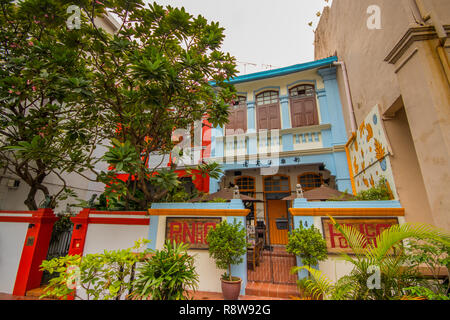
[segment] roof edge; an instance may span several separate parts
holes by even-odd
[[[235,84],[252,81],[270,78],[274,77],[281,76],[293,73],[312,69],[320,67],[327,66],[339,60],[336,56],[332,56],[327,58],[313,61],[305,63],[293,65],[286,67],[264,71],[243,75],[232,78],[226,82],[231,84]],[[210,84],[215,86],[216,82],[211,80]]]

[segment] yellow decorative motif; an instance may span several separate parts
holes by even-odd
[[[356,157],[354,157],[354,163],[353,164],[355,169],[355,173],[358,173],[359,171],[359,167],[356,161],[357,161]]]
[[[369,142],[371,138],[372,140],[373,136],[373,131],[372,127],[369,123],[366,125],[366,129],[368,133],[367,138],[367,142]]]
[[[369,183],[367,179],[365,178],[363,178],[363,182],[367,188],[368,186],[369,188]]]
[[[361,138],[362,138],[364,129],[365,127],[365,122],[363,121],[360,126],[359,129],[359,133]]]
[[[375,147],[376,157],[378,160],[382,160],[385,156],[385,150],[381,143],[376,139],[375,140]]]
[[[394,198],[394,196],[392,190],[388,181],[386,179],[386,186],[388,190],[389,194],[390,200],[393,200]]]

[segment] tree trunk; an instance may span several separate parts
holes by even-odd
[[[24,203],[28,208],[31,211],[37,210],[38,208],[37,203],[36,205],[35,197],[38,190],[35,186],[31,186],[30,190]]]

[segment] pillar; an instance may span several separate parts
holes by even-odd
[[[13,295],[24,296],[27,291],[39,287],[41,282],[43,273],[40,269],[40,266],[47,256],[49,246],[54,223],[58,219],[54,214],[53,210],[49,208],[42,208],[32,213],[31,223],[29,225],[25,240],[19,265],[13,292]]]

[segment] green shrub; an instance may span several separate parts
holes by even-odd
[[[381,177],[376,186],[371,188],[370,189],[359,192],[354,198],[355,201],[367,201],[386,200],[390,200],[392,199],[392,195],[387,185],[385,177]]]
[[[317,265],[319,262],[327,259],[327,249],[326,242],[323,238],[319,230],[312,225],[310,228],[305,228],[300,221],[300,227],[289,233],[288,243],[286,247],[286,251],[295,255],[301,258],[303,264],[309,266],[309,267]],[[308,277],[309,279],[309,272]]]
[[[167,241],[164,246],[164,250],[156,251],[151,259],[146,260],[144,264],[138,269],[139,273],[134,283],[133,297],[139,299],[166,300],[184,300],[188,299],[187,290],[190,289],[195,291],[198,286],[198,275],[195,270],[194,262],[194,258],[187,253],[188,244],[178,244]]]
[[[208,234],[207,239],[209,246],[209,255],[214,258],[218,268],[228,270],[227,278],[232,282],[231,265],[235,264],[239,264],[243,262],[243,256],[246,252],[247,248],[246,231],[241,222],[237,223],[235,219],[233,224],[230,224],[224,221],[217,225],[215,229],[211,229]]]
[[[41,297],[55,297],[67,300],[67,296],[74,294],[78,299],[83,299],[76,290],[77,286],[85,291],[87,300],[107,300],[120,299],[124,294],[131,293],[132,285],[132,275],[134,270],[135,264],[141,260],[143,255],[150,253],[150,249],[146,249],[140,254],[133,253],[148,243],[148,240],[141,240],[136,243],[134,247],[125,250],[105,251],[100,254],[88,254],[82,257],[78,255],[59,257],[42,263],[41,270],[46,271],[51,275],[56,272],[58,276],[50,280],[49,285],[45,288],[44,293]]]

